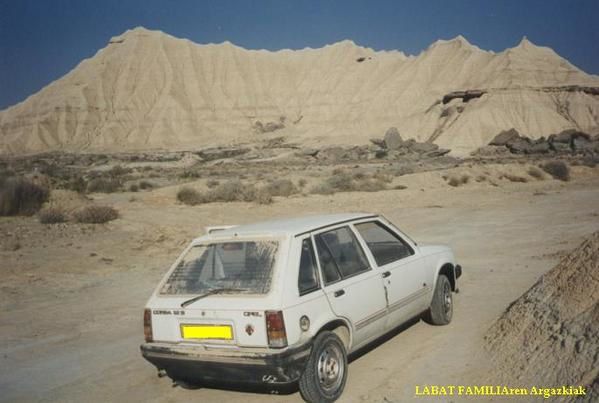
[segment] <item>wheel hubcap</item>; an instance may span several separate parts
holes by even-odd
[[[449,314],[451,312],[452,308],[452,299],[451,290],[449,284],[446,283],[444,287],[444,304],[445,314]]]
[[[344,370],[344,363],[342,353],[338,346],[334,345],[328,345],[320,354],[318,361],[318,367],[317,369],[320,386],[326,391],[332,391],[337,389],[340,385],[343,378]]]

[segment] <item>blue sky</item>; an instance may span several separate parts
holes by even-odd
[[[137,25],[160,30],[201,43],[230,41],[243,47],[268,49],[316,47],[344,39],[352,39],[358,44],[376,49],[398,49],[410,54],[417,54],[437,39],[448,39],[461,34],[474,44],[484,49],[499,51],[517,44],[524,35],[537,44],[551,47],[574,64],[589,73],[599,74],[599,32],[597,20],[599,13],[599,0],[454,0],[408,1],[390,0],[356,1],[227,0],[213,1],[170,0],[51,0],[0,0],[0,110],[19,102],[69,71],[83,59],[91,56],[106,44],[109,38]]]

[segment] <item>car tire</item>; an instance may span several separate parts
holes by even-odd
[[[309,358],[304,371],[299,381],[299,386],[300,392],[304,400],[308,402],[332,402],[338,399],[342,394],[347,378],[348,366],[346,349],[343,343],[335,333],[328,331],[324,331],[316,336]]]
[[[453,313],[453,298],[450,281],[445,275],[442,274],[438,276],[431,305],[423,317],[424,321],[432,325],[446,325],[451,322]]]

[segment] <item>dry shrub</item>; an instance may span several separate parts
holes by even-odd
[[[515,175],[509,174],[505,174],[502,176],[512,182],[524,183],[528,182],[528,179],[526,178]]]
[[[139,188],[143,190],[150,189],[152,189],[154,186],[154,184],[148,181],[142,180],[139,184]]]
[[[37,184],[25,178],[7,178],[4,182],[0,192],[0,216],[21,215],[34,215],[48,199],[50,193],[47,187]]]
[[[539,169],[535,167],[530,167],[527,172],[530,176],[538,180],[540,180],[544,179],[544,175],[542,171]]]
[[[221,183],[217,180],[212,179],[207,181],[207,187],[209,188],[213,188],[219,185]]]
[[[307,180],[303,178],[300,178],[298,182],[298,186],[301,188],[305,187],[306,183],[307,185]]]
[[[266,193],[272,198],[267,189],[258,189],[252,184],[245,184],[238,180],[233,180],[218,186],[214,189],[205,193],[201,193],[193,189],[187,187],[181,188],[177,194],[177,199],[181,202],[190,205],[195,205],[204,203],[219,202],[225,202],[244,201],[249,202],[254,201],[258,203],[260,198],[263,202],[268,198],[263,194]]]
[[[201,193],[189,187],[182,187],[177,193],[177,200],[185,204],[190,205],[196,205],[205,202],[205,199]]]
[[[116,165],[110,169],[107,173],[112,177],[115,178],[119,176],[123,176],[124,175],[132,172],[132,168],[125,168],[120,165]]]
[[[358,191],[367,192],[374,192],[384,190],[387,188],[385,183],[387,179],[383,180],[379,178],[369,178],[365,176],[359,175],[357,180],[355,174],[353,177],[345,172],[340,172],[330,177],[324,182],[312,188],[310,193],[328,195],[338,192]]]
[[[213,190],[208,193],[208,200],[216,202],[251,201],[255,200],[257,191],[255,186],[251,184],[245,184],[238,180],[232,180],[218,186]]]
[[[486,181],[487,177],[484,175],[480,175],[478,176],[477,176],[475,180],[480,183],[481,182],[482,182]]]
[[[136,192],[140,189],[139,188],[137,184],[131,184],[129,187],[129,191],[132,192]]]
[[[261,189],[257,191],[255,199],[255,202],[259,204],[272,204],[273,202],[273,198],[271,194],[265,189]]]
[[[39,221],[43,224],[49,224],[62,223],[67,221],[67,217],[63,209],[58,207],[48,207],[43,209],[38,213]]]
[[[265,186],[265,191],[272,196],[284,196],[286,197],[298,193],[299,191],[292,181],[287,179],[279,179]]]
[[[105,223],[112,220],[118,218],[118,211],[112,207],[106,206],[90,205],[79,210],[74,213],[74,218],[76,222],[81,223],[89,223],[94,224]]]
[[[106,193],[111,193],[119,191],[122,185],[120,179],[108,178],[110,179],[102,178],[97,178],[90,180],[87,186],[87,191],[91,193],[95,192]]]
[[[80,193],[85,193],[86,190],[88,185],[87,181],[81,176],[72,177],[69,181],[64,184],[64,188],[68,190],[72,190],[77,192]]]
[[[470,177],[467,175],[462,175],[461,177],[453,176],[450,177],[448,183],[451,186],[456,187],[460,186],[469,182]]]
[[[542,169],[549,174],[555,179],[565,181],[569,181],[570,177],[570,171],[569,167],[565,162],[561,161],[551,161],[541,165]]]

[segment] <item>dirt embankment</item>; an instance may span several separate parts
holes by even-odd
[[[506,311],[490,329],[486,336],[498,374],[499,378],[512,384],[545,386],[584,385],[587,389],[586,401],[599,401],[599,231],[595,233],[564,258],[559,264],[546,274],[521,297],[510,305]]]

